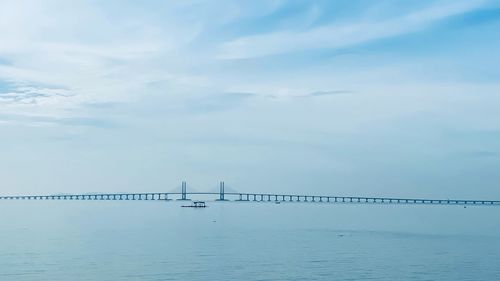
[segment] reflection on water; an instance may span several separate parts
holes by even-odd
[[[481,209],[469,208],[380,206],[322,206],[283,204],[265,204],[257,205],[229,203],[212,203],[204,210],[181,208],[174,202],[0,202],[2,229],[0,236],[0,280],[500,280],[500,243],[498,231],[489,219],[500,214],[500,208]]]

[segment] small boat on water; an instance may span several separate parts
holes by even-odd
[[[198,208],[205,208],[207,207],[204,201],[193,201],[191,205],[182,205],[181,207]]]

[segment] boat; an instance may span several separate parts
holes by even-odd
[[[193,201],[191,205],[182,205],[181,207],[198,208],[205,208],[207,207],[205,202],[203,201]]]

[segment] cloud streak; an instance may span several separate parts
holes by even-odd
[[[347,51],[350,47],[430,29],[442,21],[481,7],[485,1],[442,1],[411,7],[400,13],[386,13],[384,7],[394,5],[386,2],[353,10],[339,2],[339,8],[349,16],[336,18],[320,3],[304,2],[289,15],[290,4],[282,1],[267,1],[247,3],[154,3],[139,5],[131,3],[97,3],[77,1],[69,5],[64,1],[54,0],[45,2],[1,1],[0,10],[0,112],[21,115],[36,115],[54,118],[68,118],[98,114],[117,109],[113,105],[148,101],[162,103],[164,111],[182,109],[196,114],[230,110],[241,106],[255,97],[272,98],[314,98],[370,91],[382,92],[395,80],[417,80],[421,77],[413,71],[409,58],[391,59],[372,51],[377,58],[365,63],[366,53]],[[315,57],[303,52],[330,48]],[[353,55],[338,56],[340,49]],[[338,91],[329,89],[347,89],[350,91]],[[29,11],[23,8],[31,3]],[[258,25],[262,19],[267,25]]]
[[[31,126],[58,126],[81,127],[90,127],[106,129],[112,128],[116,127],[116,123],[113,122],[108,119],[103,119],[87,117],[76,117],[58,118],[45,116],[31,115],[2,114],[1,114],[0,115],[0,121],[6,124],[26,125]]]
[[[397,17],[385,19],[357,19],[353,22],[338,24],[325,25],[304,31],[293,31],[287,30],[255,35],[246,36],[224,43],[218,53],[217,57],[223,59],[244,59],[293,52],[310,49],[337,48],[342,48],[417,31],[424,29],[430,25],[452,16],[459,15],[479,7],[485,1],[457,1],[443,5],[434,5]]]
[[[67,90],[59,88],[47,88],[27,86],[19,86],[14,88],[14,91],[0,92],[0,103],[11,104],[38,104],[43,103],[44,100],[54,98],[66,98],[71,96]]]

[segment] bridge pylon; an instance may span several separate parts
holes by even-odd
[[[181,200],[185,201],[190,200],[192,200],[187,198],[187,185],[185,181],[182,181],[181,186],[181,199],[177,199],[177,200]]]
[[[218,201],[225,201],[228,199],[225,199],[225,182],[223,181],[220,182],[219,191],[219,199],[216,200]]]

